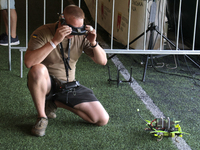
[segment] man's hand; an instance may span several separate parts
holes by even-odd
[[[71,34],[72,30],[72,28],[66,25],[64,25],[59,27],[58,27],[55,34],[53,39],[52,40],[55,45],[57,45],[64,40],[65,37]]]
[[[87,24],[85,29],[89,32],[88,33],[87,38],[91,44],[91,45],[95,45],[96,43],[96,31],[92,26],[88,25]]]

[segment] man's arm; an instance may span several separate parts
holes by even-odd
[[[92,27],[88,25],[86,25],[86,30],[90,31],[88,33],[87,39],[89,40],[89,41],[92,47],[95,46],[93,49],[94,56],[92,58],[93,61],[98,64],[102,65],[106,65],[107,61],[106,53],[105,52],[101,47],[96,41],[96,30],[92,28]],[[91,31],[91,27],[92,29]]]
[[[45,44],[45,45],[38,49],[34,50],[27,50],[25,54],[25,61],[24,61],[27,68],[31,68],[33,66],[37,64],[40,64],[49,54],[53,49],[53,48],[49,42]]]
[[[25,54],[25,64],[27,68],[29,68],[37,64],[40,64],[49,54],[54,48],[50,42],[47,42],[46,44],[39,48],[34,50],[30,50],[28,49]],[[60,26],[56,31],[56,32],[52,40],[53,44],[56,46],[61,42],[62,42],[65,37],[71,33],[71,28],[67,26]]]
[[[96,44],[92,44],[91,42],[91,46],[95,46],[93,49],[94,57],[92,57],[92,60],[96,63],[102,65],[106,65],[107,61],[107,57],[105,52],[97,42],[95,40]],[[97,46],[94,45],[98,44],[97,45]]]

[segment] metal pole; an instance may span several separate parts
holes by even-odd
[[[195,46],[196,34],[196,28],[197,22],[198,10],[199,0],[197,0],[196,3],[196,7],[195,18],[194,27],[193,40],[193,45],[192,50],[194,51]]]
[[[129,50],[129,46],[130,36],[130,32],[131,18],[131,12],[132,0],[130,0],[129,3],[129,18],[128,29],[128,33],[127,46],[127,50]]]
[[[46,23],[46,0],[44,0],[44,16],[43,21],[45,25]]]
[[[144,48],[142,49],[146,50],[146,37],[147,23],[147,16],[148,10],[147,12],[149,0],[147,0],[146,3],[145,14],[145,18],[144,31],[144,39],[143,44]]]
[[[96,0],[96,5],[95,18],[95,29],[97,32],[97,18],[98,6],[98,0]]]
[[[81,0],[79,0],[79,7],[81,7]]]
[[[26,0],[26,48],[28,48],[28,0]]]
[[[163,0],[163,3],[162,7],[163,5],[162,10],[162,14],[161,25],[161,29],[160,42],[160,50],[162,50],[162,43],[163,39],[162,41],[163,30],[164,20],[164,16],[165,8],[164,10],[165,6],[165,0]],[[158,20],[159,22],[159,17]],[[161,4],[161,1],[160,2]],[[158,13],[159,13],[159,12],[158,11]]]
[[[63,12],[63,0],[61,0],[61,15]]]
[[[20,72],[20,76],[22,79],[23,75],[23,62],[22,64],[23,60],[23,50],[21,48],[20,52],[21,58],[20,60],[21,64],[20,68],[21,66]]]
[[[26,0],[26,47],[23,48],[23,46],[20,50],[21,58],[20,60],[21,64],[20,68],[21,66],[20,76],[22,79],[23,75],[23,52],[26,51],[26,50],[28,46],[28,0]],[[17,48],[16,46],[15,48]]]
[[[113,40],[114,26],[114,14],[115,10],[114,12],[115,6],[115,0],[113,0],[113,4],[112,9],[113,7],[112,12],[112,22],[111,35],[111,51],[113,48]]]
[[[8,8],[8,43],[9,57],[9,69],[11,72],[11,37],[10,34],[11,36],[10,25],[11,25],[10,20],[10,0],[7,0]]]
[[[176,49],[178,52],[178,49],[179,45],[178,47],[179,41],[179,36],[180,24],[181,14],[182,0],[180,0],[179,7],[179,12],[178,25],[177,35],[176,44]]]

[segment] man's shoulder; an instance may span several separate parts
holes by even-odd
[[[54,23],[50,24],[46,24],[39,27],[33,32],[30,38],[29,43],[28,49],[33,50],[37,49],[42,46],[50,40],[52,39],[55,33],[55,28],[56,24]]]
[[[41,26],[37,28],[34,32],[34,33],[38,32],[36,33],[44,33],[49,32],[53,34],[55,33],[55,31],[56,23],[49,23],[51,24],[46,24]]]
[[[50,23],[48,24],[43,25],[44,28],[47,28],[52,30],[52,28],[55,32],[57,23]]]

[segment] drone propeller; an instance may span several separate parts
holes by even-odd
[[[150,133],[169,133],[167,131],[157,130],[155,128],[151,128],[155,131],[151,131]]]
[[[145,120],[148,125],[149,123],[150,125],[151,121],[147,120]]]
[[[174,121],[175,124],[182,122],[180,121]]]
[[[176,133],[174,134],[179,133],[183,134],[181,133],[186,134],[191,135],[189,133],[177,131],[174,131],[170,133]]]
[[[167,131],[155,130],[156,131],[152,131],[149,133],[169,133]]]

